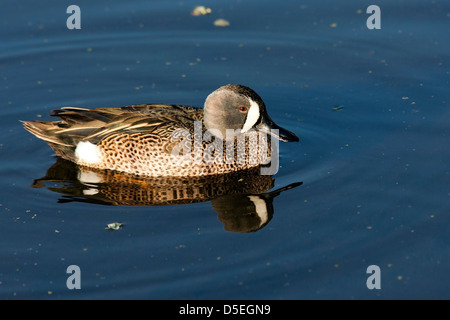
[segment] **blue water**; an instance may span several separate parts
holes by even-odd
[[[381,30],[369,30],[366,26],[368,3],[325,1],[204,1],[213,14],[195,17],[189,14],[199,1],[75,1],[3,1],[0,16],[0,244],[0,299],[450,299],[449,203],[450,47],[450,3],[446,1],[377,1],[381,11]],[[76,198],[54,191],[62,182],[46,181],[44,187],[30,188],[34,181],[43,177],[56,160],[50,147],[24,130],[18,120],[49,120],[50,111],[64,106],[93,107],[121,106],[143,103],[163,103],[202,106],[206,95],[228,82],[248,85],[261,95],[274,121],[300,135],[300,143],[280,144],[280,168],[274,179],[272,191],[300,181],[304,183],[273,198],[273,218],[257,232],[229,232],[210,201],[175,205],[114,206],[88,202],[82,195]],[[73,3],[81,8],[81,30],[66,29],[66,8]],[[81,290],[68,290],[66,268],[77,264],[81,270]],[[369,290],[366,284],[370,264],[380,266],[382,288]],[[106,225],[117,220],[125,225],[118,231],[105,230]],[[220,18],[228,19],[230,27],[215,27],[212,22]]]

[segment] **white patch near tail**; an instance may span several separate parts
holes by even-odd
[[[241,131],[241,133],[245,133],[255,125],[260,116],[260,111],[259,106],[256,102],[249,98],[250,104],[250,108],[247,114],[247,117],[244,125]]]
[[[86,172],[80,172],[82,171],[78,172],[78,180],[82,183],[87,185],[92,184],[98,184],[103,182],[103,181],[102,177],[98,174],[94,172],[90,171]]]
[[[89,196],[90,195],[95,195],[99,193],[99,191],[96,187],[96,185],[103,182],[103,180],[100,175],[94,172],[90,171],[79,171],[78,174],[78,180],[83,184],[89,188],[83,190],[83,195]]]
[[[83,195],[90,196],[91,196],[95,195],[99,193],[98,189],[92,188],[87,189],[83,190]]]
[[[102,155],[100,151],[99,147],[89,142],[85,142],[81,141],[82,142],[79,142],[75,150],[75,156],[80,163],[85,164],[95,164],[101,162],[102,158]]]

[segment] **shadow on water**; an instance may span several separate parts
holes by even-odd
[[[273,199],[282,192],[302,185],[301,181],[270,192],[274,185],[274,180],[272,176],[259,174],[259,170],[245,171],[229,174],[190,178],[169,177],[149,178],[134,176],[114,171],[93,169],[80,166],[58,157],[56,162],[48,169],[45,176],[34,181],[31,187],[36,188],[41,188],[45,187],[49,190],[63,195],[58,201],[59,203],[80,202],[102,205],[125,206],[155,206],[187,204],[211,201],[212,207],[218,214],[218,220],[222,222],[226,231],[246,233],[258,231],[267,225],[272,219],[274,212]]]

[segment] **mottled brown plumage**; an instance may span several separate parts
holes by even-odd
[[[90,109],[67,107],[53,111],[52,116],[60,117],[61,121],[23,121],[24,125],[27,130],[50,145],[58,156],[84,166],[99,169],[109,169],[141,176],[200,176],[233,172],[254,168],[268,163],[270,155],[270,144],[267,144],[267,128],[272,127],[283,130],[277,138],[284,141],[298,141],[298,136],[277,126],[268,116],[262,99],[250,88],[237,85],[229,85],[216,90],[212,95],[214,99],[202,109],[188,106],[152,104],[146,105],[135,105],[119,108],[108,108]],[[232,145],[215,137],[208,139],[207,130],[216,129],[204,121],[204,110],[209,111],[209,117],[216,124],[219,136],[229,128],[240,134],[242,128],[250,124],[256,129],[263,130],[247,130],[245,139],[233,138],[233,152],[227,154],[226,150]],[[261,144],[265,143],[267,149],[259,149]],[[240,154],[239,151],[245,150],[245,155]],[[254,114],[250,120],[250,112]]]

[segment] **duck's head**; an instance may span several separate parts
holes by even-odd
[[[252,129],[261,131],[271,135],[284,142],[298,142],[299,138],[296,134],[277,125],[269,116],[264,103],[260,96],[250,88],[241,85],[229,84],[218,89],[211,93],[206,99],[204,109],[204,122],[206,129],[210,130],[214,129],[220,131],[225,138],[227,129],[239,130],[242,134]]]

